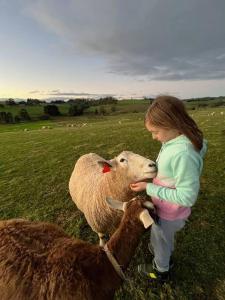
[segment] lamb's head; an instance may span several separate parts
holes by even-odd
[[[111,208],[120,210],[124,212],[125,212],[124,217],[122,218],[126,218],[135,222],[135,217],[137,221],[141,221],[145,228],[147,228],[152,225],[154,221],[150,214],[148,210],[153,210],[154,208],[153,204],[149,201],[146,201],[145,197],[139,196],[134,197],[134,198],[127,202],[123,202],[107,197],[106,200],[107,203]]]
[[[118,172],[118,169],[121,175],[124,174],[126,177],[129,183],[147,180],[155,177],[157,172],[157,168],[155,162],[140,155],[134,153],[130,151],[123,151],[117,156],[115,158],[108,161],[98,162],[103,165],[104,165],[104,169],[106,172],[111,170],[114,171]]]

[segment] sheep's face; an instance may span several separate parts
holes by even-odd
[[[157,168],[155,163],[151,160],[139,155],[129,151],[124,151],[121,153],[113,160],[111,162],[115,161],[116,165],[116,169],[120,168],[125,170],[127,178],[128,177],[130,181],[131,182],[135,182],[145,180],[147,180],[155,177],[157,172]]]

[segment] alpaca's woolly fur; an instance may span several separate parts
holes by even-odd
[[[108,300],[113,299],[115,291],[120,285],[122,281],[114,269],[102,247],[69,237],[65,232],[55,225],[41,222],[33,222],[19,219],[19,220],[0,221],[0,300],[73,300]],[[144,201],[140,197],[136,197],[135,201],[130,201],[126,206],[124,215],[121,224],[107,244],[108,248],[125,271],[137,246],[141,235],[145,230],[143,225],[140,220],[141,214],[147,210],[142,206]],[[153,222],[149,214],[148,221],[149,225]]]
[[[124,151],[116,157],[108,161],[94,153],[87,154],[80,157],[76,163],[69,182],[69,189],[72,199],[80,210],[83,212],[87,221],[91,227],[99,236],[112,233],[117,227],[121,219],[121,212],[113,210],[106,205],[105,198],[110,197],[123,201],[128,201],[135,195],[131,190],[129,185],[134,182],[155,177],[156,173],[155,163],[152,161],[139,155],[129,151]],[[110,167],[110,171],[103,174],[102,167],[105,163]]]

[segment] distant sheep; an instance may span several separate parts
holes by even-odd
[[[130,190],[130,183],[150,179],[156,176],[156,166],[154,162],[144,157],[129,151],[124,151],[113,159],[107,160],[94,153],[87,154],[80,157],[76,163],[69,182],[69,189],[72,199],[80,210],[84,213],[86,219],[92,230],[98,234],[100,241],[100,245],[104,245],[104,238],[106,234],[111,234],[117,227],[121,219],[121,213],[111,209],[105,204],[105,198],[109,196],[122,201],[128,201],[136,194]]]
[[[34,222],[23,220],[18,220],[0,221],[0,290],[1,300],[109,300],[113,299],[116,290],[121,285],[124,274],[120,266],[126,270],[138,244],[140,238],[145,229],[149,227],[153,222],[149,214],[148,210],[144,208],[144,203],[140,196],[126,204],[119,202],[120,207],[117,202],[109,200],[112,206],[115,202],[116,208],[122,208],[125,212],[121,224],[115,233],[108,242],[105,248],[69,237],[65,232],[55,225],[41,222]]]

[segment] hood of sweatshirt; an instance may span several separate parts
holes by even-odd
[[[188,145],[192,144],[191,142],[186,136],[182,134],[177,137],[173,139],[168,141],[169,142],[162,143],[163,148],[166,147],[171,144],[175,145],[178,144],[176,145],[183,144],[190,144]],[[203,144],[202,149],[198,152],[201,157],[204,158],[205,155],[207,151],[207,140],[205,139],[203,139]]]

